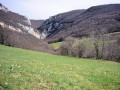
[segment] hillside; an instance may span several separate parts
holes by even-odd
[[[9,30],[17,32],[26,34],[30,34],[36,37],[36,38],[40,38],[41,37],[39,31],[35,30],[31,27],[31,23],[29,19],[26,17],[17,13],[13,12],[8,9],[5,8],[6,7],[1,4],[0,5],[0,24],[2,27],[3,28],[8,28]],[[4,8],[2,8],[3,6]]]
[[[27,33],[32,35],[36,37],[36,38],[40,38],[40,33],[32,28],[31,25],[31,24],[30,20],[26,17],[17,13],[10,11],[7,9],[8,10],[4,9],[0,9],[0,24],[3,28],[7,28],[13,31],[19,32],[22,33]],[[3,4],[2,7],[4,7]]]
[[[57,16],[52,16],[52,17],[44,21],[44,23],[39,28],[40,32],[44,35],[45,39],[49,42],[52,42],[64,40],[65,38],[69,36],[76,37],[90,37],[92,32],[105,33],[105,34],[115,32],[120,32],[120,4],[108,4],[110,5],[106,5],[94,6],[89,8],[85,10],[76,10],[60,14],[56,15]]]
[[[30,21],[31,23],[31,27],[35,29],[36,29],[41,26],[44,21],[45,20],[35,20],[31,19]]]
[[[69,57],[53,55],[45,53],[29,51],[29,50],[20,49],[16,48],[8,47],[0,45],[0,89],[11,90],[17,90],[15,89],[26,90],[34,89],[41,90],[89,90],[119,90],[120,88],[120,84],[119,86],[120,80],[120,76],[119,78],[120,72],[120,64],[115,62],[87,59],[82,59]]]
[[[33,28],[29,19],[26,17],[17,13],[11,11],[7,8],[1,4],[0,5],[0,44],[1,44],[14,47],[22,48],[32,50],[46,52],[52,53],[53,52],[50,46],[45,42],[41,40],[39,39],[41,39],[41,35],[39,31],[38,30]]]

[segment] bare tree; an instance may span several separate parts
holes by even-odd
[[[99,39],[100,39],[98,31],[93,31],[91,34],[92,40],[93,38],[93,43],[95,50],[95,55],[96,53],[95,58],[98,59],[99,59]]]

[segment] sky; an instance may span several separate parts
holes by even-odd
[[[27,17],[31,19],[35,19],[37,20],[42,19],[46,19],[50,17],[51,16],[61,13],[73,10],[80,9],[86,9],[92,6],[100,5],[105,4],[112,4],[119,3],[120,5],[120,0],[0,0],[0,4],[1,3],[5,6],[10,10],[14,12],[18,13]]]

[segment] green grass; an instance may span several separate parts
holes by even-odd
[[[50,54],[32,51],[15,48],[0,45],[0,89],[9,90],[120,90],[120,63],[107,61],[99,60],[82,59],[69,57],[63,56],[52,55]]]
[[[62,42],[58,42],[50,44],[53,48],[54,49],[56,50],[59,49],[62,44]]]
[[[108,34],[115,35],[120,35],[120,32],[112,32],[114,33],[110,33]]]

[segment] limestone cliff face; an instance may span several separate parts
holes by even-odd
[[[13,12],[9,11],[6,7],[1,4],[0,5],[0,25],[4,28],[9,28],[10,30],[22,33],[25,33],[23,34],[28,33],[34,36],[35,36],[35,37],[40,39],[41,37],[41,36],[40,32],[35,30],[31,27],[31,23],[29,19],[26,17]]]
[[[7,8],[0,3],[0,10],[4,11],[5,12],[9,11],[8,10],[8,8]]]
[[[42,25],[40,25],[39,29],[38,27],[39,30],[42,34],[44,38],[46,38],[54,34],[60,30],[63,29],[67,29],[65,28],[71,27],[77,16],[78,16],[83,12],[86,10],[73,10],[73,11],[62,13],[59,14],[51,17],[43,22]]]
[[[30,20],[26,17],[13,12],[8,10],[6,7],[1,4],[0,5],[0,44],[14,47],[21,48],[25,49],[38,51],[45,52],[54,53],[54,52],[50,46],[49,46],[47,42],[40,40],[41,36],[40,32],[36,29],[32,27]]]
[[[55,42],[63,40],[68,37],[70,36],[73,37],[79,37],[77,38],[85,37],[89,37],[91,34],[91,32],[102,32],[107,33],[120,32],[120,4],[107,4],[109,5],[104,5],[94,6],[89,8],[85,10],[76,10],[60,14],[53,16],[50,18],[44,21],[42,25],[41,24],[39,28],[40,32],[44,35],[45,40],[47,40],[49,42]]]

